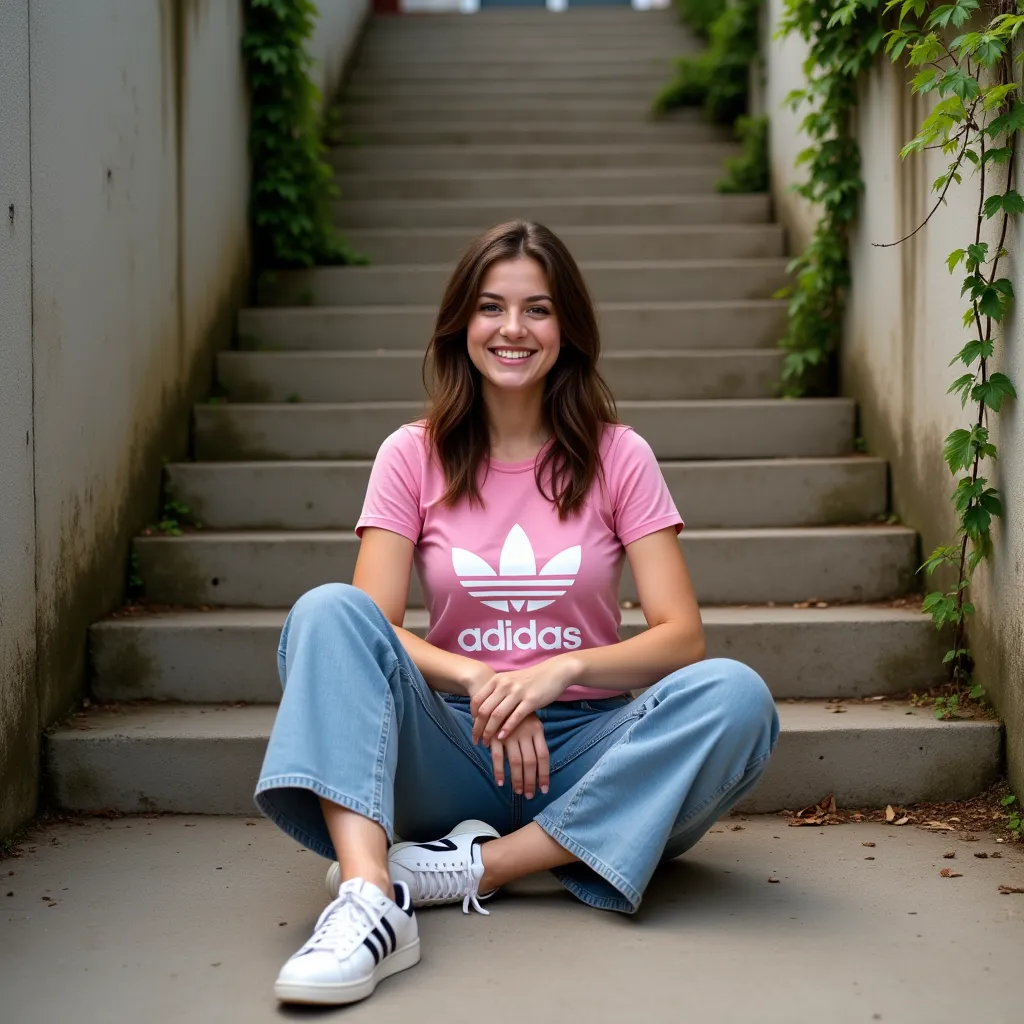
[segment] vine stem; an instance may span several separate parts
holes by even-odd
[[[963,144],[951,170],[947,181],[939,198],[927,216],[916,229],[903,237],[891,243],[871,243],[872,247],[883,248],[893,247],[899,245],[913,237],[924,228],[945,201],[945,196],[954,180],[954,176],[962,162],[969,143],[969,133],[965,131]]]

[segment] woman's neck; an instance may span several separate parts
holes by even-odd
[[[485,388],[484,395],[487,417],[491,457],[497,461],[510,462],[521,461],[534,456],[551,436],[543,414],[542,391],[526,394]]]

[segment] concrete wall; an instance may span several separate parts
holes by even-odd
[[[0,837],[35,812],[40,730],[71,707],[83,690],[86,627],[122,602],[131,536],[157,513],[162,460],[186,455],[190,406],[209,384],[214,351],[229,344],[235,314],[248,285],[248,98],[241,48],[243,0],[93,0],[87,5],[51,0],[7,0],[0,7],[0,456],[0,782]],[[320,0],[322,16],[313,49],[320,57],[321,85],[332,90],[366,6],[366,0]]]
[[[925,99],[910,97],[907,71],[883,59],[863,82],[857,109],[857,128],[865,187],[860,218],[851,242],[852,287],[841,353],[841,391],[859,400],[860,430],[871,452],[890,460],[892,508],[904,522],[921,532],[923,554],[953,539],[957,523],[949,499],[955,482],[942,459],[943,440],[952,429],[970,425],[977,409],[962,410],[959,399],[945,392],[960,371],[947,365],[968,337],[960,321],[966,304],[959,295],[962,267],[951,277],[944,262],[948,253],[973,241],[978,199],[978,178],[966,176],[923,230],[902,245],[883,249],[873,243],[894,242],[922,223],[935,200],[929,184],[945,169],[948,159],[938,150],[900,161],[899,149],[914,136],[928,109]],[[983,466],[985,474],[1002,492],[1006,516],[994,529],[993,561],[978,569],[971,595],[978,611],[970,626],[969,644],[977,660],[976,673],[1006,722],[1008,765],[1015,792],[1024,794],[1024,440],[1018,404],[1009,401],[990,422],[1001,460]],[[798,83],[798,42],[767,42],[769,111],[773,120],[773,191],[791,231],[792,252],[806,239],[809,223],[806,207],[784,191],[795,178],[790,158],[799,148],[792,116],[779,110],[779,100]],[[1022,388],[1021,315],[1018,311],[999,335],[990,370],[1003,370]],[[1017,296],[1024,294],[1018,239],[1012,229],[1006,242],[1011,255],[1001,268],[1013,281]],[[781,0],[770,0],[776,22]]]

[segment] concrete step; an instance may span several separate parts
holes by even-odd
[[[663,461],[660,469],[689,528],[743,528],[812,526],[867,523],[878,519],[887,509],[886,461],[863,456],[841,458],[745,460],[716,460],[705,462]],[[250,529],[324,530],[353,528],[360,513],[373,460],[324,462],[177,463],[166,466],[167,488],[209,529],[245,530]]]
[[[47,763],[57,803],[64,809],[217,814],[254,814],[253,794],[275,714],[273,706],[149,706],[92,712],[72,726],[52,731],[46,742]],[[998,776],[1002,726],[994,721],[938,722],[929,711],[891,703],[885,706],[850,705],[846,714],[833,714],[822,701],[779,705],[782,730],[774,758],[759,785],[740,806],[749,811],[792,809],[812,804],[831,791],[844,808],[967,798],[980,792]]]
[[[553,93],[560,83],[569,80],[580,86],[606,82],[612,83],[633,82],[648,85],[653,95],[673,72],[674,62],[670,57],[652,57],[648,61],[618,60],[601,63],[558,62],[542,59],[507,60],[471,65],[453,62],[434,65],[397,63],[386,67],[378,66],[371,70],[355,68],[349,80],[356,88],[372,88],[384,82],[404,84],[411,92],[421,82],[455,82],[467,89],[473,89],[477,82],[503,83],[528,78],[535,82],[546,82]]]
[[[780,224],[743,224],[732,225],[584,227],[568,228],[558,233],[578,262],[617,260],[670,260],[691,258],[697,251],[709,259],[759,258],[780,257],[784,254],[784,233]],[[473,232],[462,228],[386,228],[345,230],[344,235],[355,249],[369,258],[374,265],[401,263],[453,263],[473,238]]]
[[[786,268],[788,259],[703,260],[586,262],[580,267],[592,296],[598,303],[626,301],[767,299],[787,284]],[[273,280],[260,286],[258,299],[261,305],[295,306],[303,303],[326,306],[365,305],[415,305],[439,303],[454,267],[449,264],[404,264],[379,266],[339,266],[275,272]]]
[[[680,536],[698,599],[702,604],[791,603],[813,599],[864,603],[884,600],[904,594],[912,584],[917,561],[917,534],[903,527],[871,526],[740,530],[684,530]],[[359,540],[349,531],[293,532],[199,532],[177,537],[139,537],[134,541],[146,598],[157,603],[196,607],[202,605],[269,608],[290,606],[303,592],[328,581],[351,581]],[[619,599],[638,601],[628,563],[623,570]],[[418,576],[412,573],[409,606],[423,605]]]
[[[535,145],[576,144],[580,145],[657,143],[684,146],[697,143],[730,142],[732,134],[726,127],[706,122],[687,122],[669,121],[654,123],[627,119],[596,124],[566,122],[560,125],[543,122],[517,122],[488,120],[477,122],[462,120],[446,121],[436,118],[427,122],[371,123],[338,127],[337,137],[342,145],[460,146],[467,145]]]
[[[446,120],[486,121],[498,118],[512,121],[600,123],[606,120],[619,121],[628,120],[666,124],[695,123],[704,120],[703,111],[694,107],[677,108],[658,118],[653,115],[650,95],[622,99],[610,98],[596,99],[584,97],[564,98],[558,95],[516,95],[481,97],[475,94],[425,99],[417,91],[411,95],[367,98],[363,100],[349,101],[335,109],[342,124],[397,123],[432,121],[441,113]]]
[[[852,452],[855,406],[851,399],[840,398],[788,400],[764,399],[719,400],[619,401],[619,418],[647,439],[659,459],[818,457],[846,455]],[[201,404],[194,408],[195,455],[201,461],[245,461],[271,459],[328,459],[373,458],[386,435],[425,414],[427,402],[389,402],[269,404]]]
[[[802,609],[787,607],[711,608],[701,611],[710,657],[731,657],[750,665],[763,676],[776,698],[852,698],[918,692],[942,682],[942,639],[919,609],[860,605]],[[200,703],[276,703],[282,693],[275,660],[285,609],[232,609],[206,611],[180,611],[101,621],[90,628],[89,641],[92,692],[99,701],[152,700]],[[648,628],[640,609],[624,609],[619,635],[624,641]],[[430,620],[424,609],[409,609],[403,626],[425,638]]]
[[[538,68],[543,75],[555,64],[572,67],[584,76],[606,66],[621,70],[640,70],[661,69],[685,52],[697,52],[697,47],[671,39],[651,39],[611,46],[604,40],[594,40],[585,46],[575,39],[569,46],[566,39],[533,38],[523,52],[523,68]],[[503,40],[505,50],[504,59],[498,58],[491,48],[479,45],[472,39],[457,39],[433,42],[375,42],[370,38],[367,45],[362,46],[352,65],[353,71],[373,73],[383,76],[397,66],[405,73],[424,73],[456,64],[465,70],[481,70],[517,64],[508,58],[509,48],[516,45],[515,39]]]
[[[614,169],[582,170],[554,173],[550,171],[534,172],[480,171],[468,173],[438,172],[408,172],[389,174],[360,174],[340,175],[337,180],[341,196],[348,200],[425,199],[481,199],[500,200],[512,194],[526,199],[582,196],[601,197],[712,193],[723,172],[722,168],[710,165],[701,167],[638,169]]]
[[[346,104],[376,101],[407,100],[414,95],[424,102],[432,101],[441,107],[450,99],[456,100],[469,96],[492,99],[499,103],[515,98],[535,99],[556,96],[560,100],[631,100],[649,104],[670,76],[666,73],[653,82],[651,78],[615,80],[610,78],[560,79],[555,83],[543,76],[497,79],[475,79],[470,86],[462,79],[426,78],[413,82],[378,77],[368,81],[352,81],[346,87],[343,100]]]
[[[604,351],[666,349],[720,349],[775,347],[785,328],[787,306],[783,300],[740,300],[729,302],[705,302],[603,303],[598,307]],[[249,350],[309,350],[424,349],[433,331],[437,313],[437,305],[393,306],[258,308],[241,309],[238,321],[238,347]]]
[[[423,349],[402,351],[274,353],[244,352],[221,352],[217,358],[217,378],[232,402],[305,402],[414,401],[425,397],[422,375]],[[605,353],[598,364],[617,400],[659,400],[774,397],[781,368],[782,350],[758,349],[705,353],[693,351],[649,351]]]
[[[501,200],[429,200],[337,201],[333,203],[334,218],[339,228],[426,227],[465,227],[482,232],[497,223],[520,218],[539,221],[557,232],[566,227],[596,225],[684,225],[734,223],[763,223],[769,220],[770,198],[763,194],[727,195],[709,194],[704,196],[680,195],[632,197],[567,197],[556,199],[536,199],[512,197]]]
[[[439,170],[471,171],[476,170],[540,170],[612,168],[681,168],[691,166],[713,166],[721,168],[725,159],[738,155],[741,151],[735,143],[715,142],[685,145],[672,143],[584,145],[566,142],[543,145],[474,145],[456,146],[358,145],[332,147],[328,152],[328,160],[335,169],[342,172],[374,172],[387,173],[412,170],[434,171]],[[600,217],[590,222],[596,226],[604,223]]]

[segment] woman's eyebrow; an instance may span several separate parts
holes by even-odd
[[[554,300],[549,296],[545,294],[536,295],[527,297],[524,301],[529,302],[544,300],[551,302]],[[486,292],[481,292],[480,297],[486,297],[498,299],[504,301],[504,296],[496,293]]]

